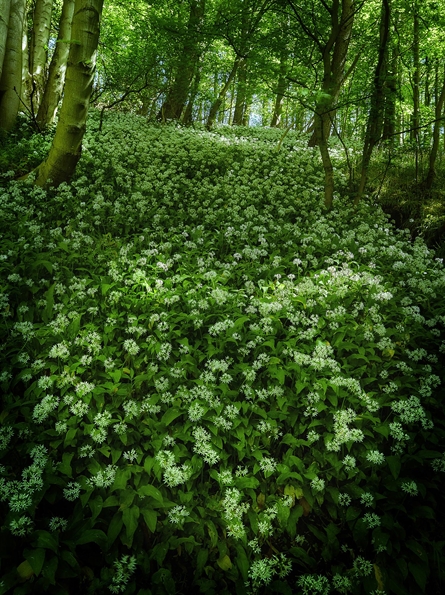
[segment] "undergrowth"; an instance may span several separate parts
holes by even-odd
[[[27,182],[5,182],[1,195],[1,388],[4,394],[0,420],[1,593],[120,593],[146,595],[198,592],[209,594],[281,593],[303,595],[334,593],[415,595],[443,590],[444,539],[439,513],[443,501],[445,469],[444,419],[441,399],[445,346],[444,266],[419,238],[411,242],[408,232],[395,230],[378,205],[364,202],[356,211],[337,194],[332,212],[322,210],[322,184],[318,154],[290,132],[278,152],[279,131],[219,128],[213,133],[170,126],[152,126],[132,115],[107,114],[102,135],[92,118],[75,181],[46,192]]]

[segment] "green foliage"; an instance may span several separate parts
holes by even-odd
[[[194,590],[203,593],[381,593],[408,595],[431,592],[443,582],[443,530],[438,519],[445,471],[443,411],[439,393],[444,371],[445,269],[420,240],[411,243],[404,232],[395,232],[378,206],[365,204],[354,210],[338,195],[332,212],[322,210],[320,166],[315,152],[291,131],[276,152],[280,132],[221,128],[212,133],[169,126],[150,126],[136,117],[109,113],[100,136],[92,119],[75,181],[48,192],[17,181],[5,184],[1,200],[1,342],[4,365],[0,380],[4,395],[0,431],[2,533],[0,593],[72,592],[162,594]]]
[[[18,177],[27,173],[42,162],[45,158],[49,150],[53,136],[54,130],[49,130],[42,133],[37,133],[28,120],[22,117],[18,121],[13,131],[6,133],[0,130],[0,178]]]

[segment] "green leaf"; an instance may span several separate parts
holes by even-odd
[[[422,589],[422,593],[424,593],[428,576],[428,566],[424,565],[409,563],[408,566],[410,572],[414,578],[418,586]]]
[[[229,570],[232,566],[232,562],[229,556],[226,554],[217,560],[217,563],[220,568],[224,571],[225,571]]]
[[[198,552],[196,566],[196,574],[198,577],[202,575],[203,570],[206,563],[207,562],[209,553],[207,549],[203,548],[200,548]]]
[[[38,576],[42,570],[45,558],[45,548],[38,548],[31,550],[24,550],[24,557],[29,563],[34,573]]]
[[[241,478],[236,478],[235,483],[236,487],[239,489],[248,489],[246,488],[254,489],[258,487],[259,485],[259,480],[258,480],[254,477],[239,477]]]
[[[126,532],[127,540],[131,543],[135,532],[137,528],[138,524],[138,520],[140,515],[140,510],[138,506],[134,505],[124,509],[123,512],[123,522],[126,528]]]
[[[34,534],[37,538],[37,547],[40,548],[50,549],[56,553],[58,553],[58,549],[59,545],[57,537],[47,531],[43,530],[37,530]]]
[[[58,557],[54,556],[44,566],[42,571],[42,575],[48,580],[50,584],[55,585],[56,583],[56,573],[58,565]]]
[[[176,408],[172,407],[172,408],[168,409],[161,419],[161,423],[165,425],[166,426],[170,425],[173,421],[183,413],[182,411]]]
[[[76,545],[80,545],[93,542],[100,546],[103,550],[107,541],[107,537],[103,531],[98,529],[88,529],[90,530],[83,531],[79,537],[76,541]]]
[[[236,550],[237,553],[236,558],[236,564],[241,574],[243,581],[247,581],[248,579],[249,562],[248,557],[244,548],[242,544],[236,543]]]
[[[103,498],[99,495],[97,495],[94,499],[90,499],[88,504],[92,512],[92,520],[94,521],[99,515],[103,508]]]
[[[62,461],[58,464],[57,469],[60,473],[69,477],[72,477],[72,474],[71,461],[74,455],[74,453],[70,453],[64,452],[62,456]]]
[[[137,492],[139,496],[148,496],[153,498],[162,504],[163,502],[163,498],[161,493],[158,489],[153,486],[149,484],[148,485],[142,486],[138,488]]]
[[[157,516],[158,516],[156,511],[149,509],[142,509],[141,512],[146,523],[150,531],[153,533],[156,531],[157,523]]]
[[[116,512],[111,521],[108,528],[107,538],[108,540],[108,546],[110,547],[114,542],[120,533],[123,526],[123,521],[122,514],[119,510],[118,512]]]
[[[401,462],[400,457],[396,456],[387,456],[386,459],[387,462],[394,479],[397,479],[399,475],[401,467]]]

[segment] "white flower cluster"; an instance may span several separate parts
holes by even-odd
[[[204,461],[210,465],[215,465],[220,459],[219,454],[215,451],[210,442],[211,438],[210,434],[203,428],[199,426],[193,430],[192,434],[195,440],[195,443],[193,449],[197,454],[201,455]]]
[[[268,585],[274,577],[284,578],[292,571],[292,562],[282,553],[277,556],[275,555],[270,558],[255,560],[251,565],[248,572],[249,583],[255,591],[264,585]]]
[[[135,556],[123,555],[120,560],[116,560],[114,563],[115,569],[115,573],[112,578],[112,582],[108,589],[114,594],[122,593],[126,590],[130,577],[135,572],[137,564]]]
[[[186,462],[180,466],[175,464],[175,457],[172,451],[163,450],[158,452],[155,458],[156,460],[164,471],[163,478],[164,483],[169,487],[175,487],[184,483],[192,476],[192,468]]]
[[[88,485],[93,488],[95,487],[99,488],[106,487],[111,487],[114,482],[118,468],[116,465],[109,464],[103,469],[99,471],[93,476],[87,480]]]

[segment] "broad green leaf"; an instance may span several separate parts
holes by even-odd
[[[140,510],[138,506],[134,505],[124,509],[122,513],[123,522],[126,528],[126,535],[129,542],[131,542],[138,525],[138,521],[140,514]]]
[[[236,564],[241,574],[243,581],[247,581],[248,579],[249,561],[245,550],[243,545],[237,542],[236,547]]]
[[[102,549],[106,545],[107,537],[103,531],[98,529],[88,529],[90,530],[83,531],[77,539],[76,542],[77,545],[80,545],[93,542],[100,546]]]
[[[140,486],[137,491],[138,495],[141,496],[148,496],[153,498],[158,501],[162,504],[163,502],[163,498],[161,493],[158,489],[153,486],[148,484],[149,485]]]
[[[172,407],[173,408],[168,409],[161,419],[161,423],[165,425],[166,426],[170,425],[175,419],[183,414],[184,413],[180,410],[176,408]]]
[[[217,563],[220,568],[225,571],[229,570],[232,566],[232,563],[230,558],[227,554],[217,560]]]
[[[59,545],[57,536],[47,531],[43,530],[37,530],[34,534],[37,538],[37,548],[43,548],[50,549],[57,554]]]
[[[123,522],[122,513],[118,510],[113,517],[108,527],[107,537],[108,541],[109,548],[114,542],[120,533],[123,526]]]
[[[42,570],[45,558],[45,548],[38,548],[31,550],[24,550],[24,556],[31,566],[34,573],[38,576]]]
[[[157,524],[157,516],[158,516],[156,511],[149,509],[141,508],[141,512],[148,527],[153,534],[156,530]]]
[[[396,456],[387,456],[386,459],[387,462],[394,479],[397,479],[399,475],[401,467],[401,462],[400,457]]]

